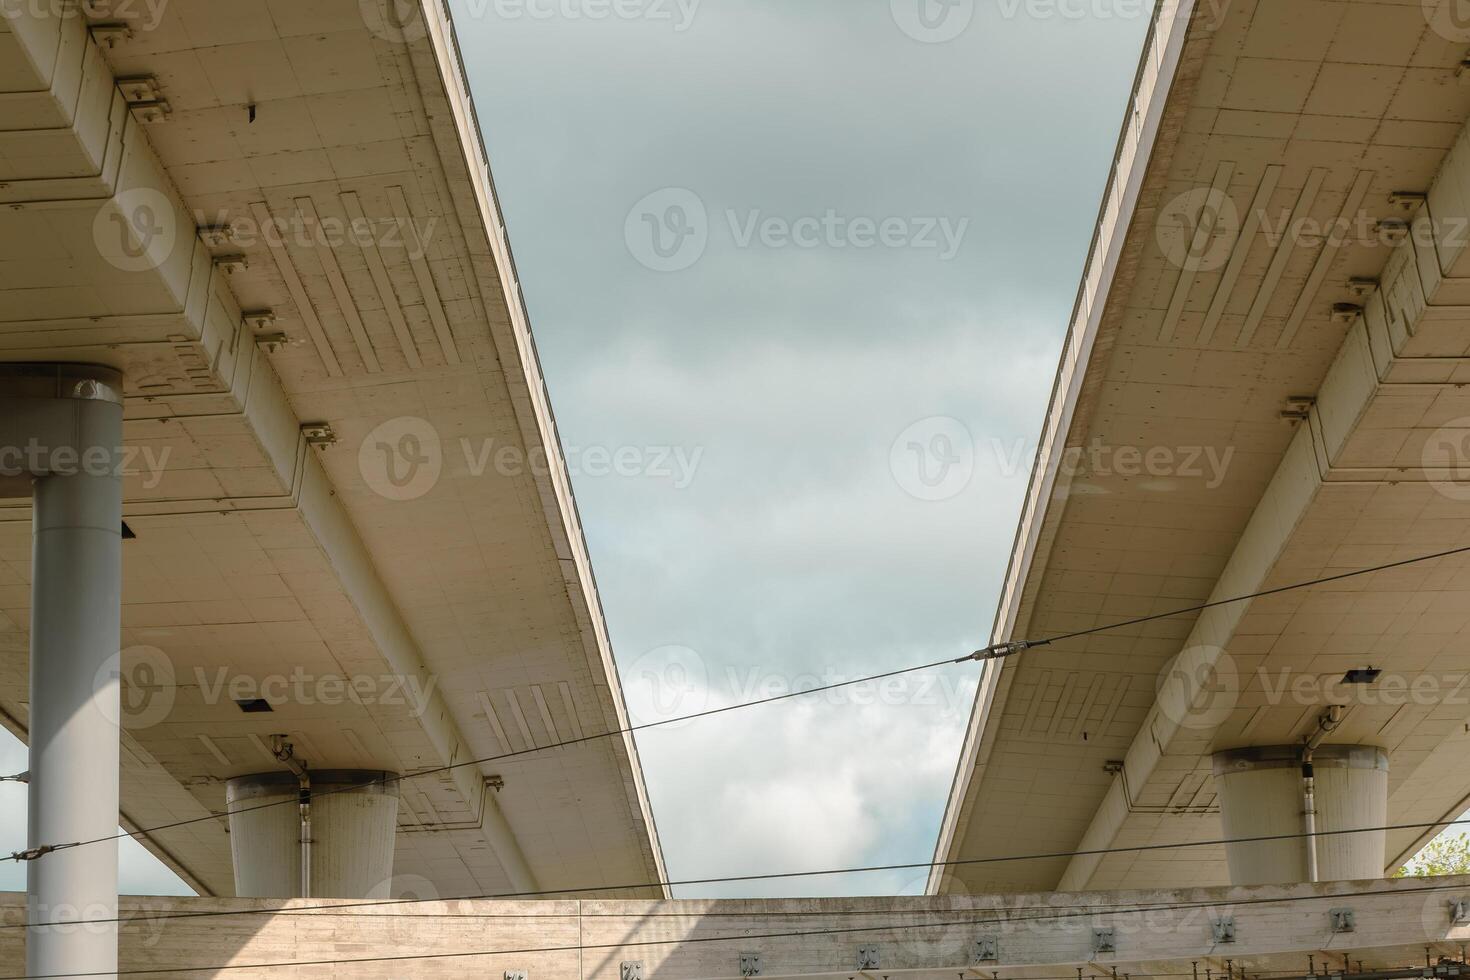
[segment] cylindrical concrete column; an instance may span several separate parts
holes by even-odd
[[[1240,748],[1218,752],[1213,755],[1213,770],[1220,801],[1224,838],[1232,839],[1286,835],[1285,839],[1225,845],[1233,885],[1297,883],[1308,880],[1307,849],[1313,842],[1302,837],[1304,807],[1303,746],[1297,745]],[[1378,879],[1384,873],[1386,836],[1383,830],[1347,834],[1338,832],[1386,825],[1388,758],[1383,750],[1372,746],[1323,745],[1314,750],[1312,761],[1315,787],[1316,832],[1315,843],[1319,881]]]
[[[122,391],[120,374],[108,368],[76,365],[0,365],[0,408],[4,475],[12,487],[26,473],[33,482],[33,559],[31,588],[28,847],[102,841],[35,856],[27,865],[28,922],[71,921],[72,925],[29,926],[27,937],[27,972],[31,975],[113,975],[117,968],[117,911],[118,846],[119,787],[119,676],[122,494],[119,467],[122,438]]]
[[[314,770],[310,771],[311,799],[310,897],[356,899],[385,897],[392,877],[398,796],[393,775],[379,771]],[[282,898],[301,897],[301,824],[298,804],[299,782],[294,773],[282,771],[233,778],[226,784],[237,897]]]

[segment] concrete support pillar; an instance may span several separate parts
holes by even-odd
[[[1302,838],[1305,808],[1302,745],[1244,747],[1213,754],[1214,777],[1221,804],[1223,835],[1226,839],[1290,835],[1287,839],[1226,845],[1232,885],[1284,884],[1308,881],[1310,840]],[[1318,881],[1377,879],[1384,875],[1386,838],[1384,831],[1344,834],[1334,832],[1386,825],[1388,760],[1385,751],[1371,746],[1323,745],[1314,750],[1312,761],[1315,789],[1315,840]]]
[[[390,774],[379,771],[316,770],[310,771],[310,896],[302,896],[302,842],[298,776],[282,771],[233,778],[226,784],[237,897],[284,898],[300,897],[357,899],[386,897],[392,879],[398,793]]]
[[[122,384],[120,375],[110,368],[81,365],[0,364],[0,495],[34,494],[30,644],[28,846],[33,855],[27,866],[28,923],[70,922],[66,924],[27,927],[27,974],[115,976],[117,963],[117,907],[117,839],[119,806],[119,649],[120,645]],[[45,853],[46,846],[91,841],[85,846]]]

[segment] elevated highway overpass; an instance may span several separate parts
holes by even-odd
[[[32,845],[111,834],[117,820],[202,895],[299,894],[294,763],[305,763],[323,785],[359,787],[317,807],[314,893],[500,894],[663,880],[661,854],[632,738],[622,735],[543,753],[526,750],[627,727],[626,710],[452,27],[441,4],[183,0],[117,3],[6,3],[0,26],[0,417],[9,449],[0,512],[0,722],[24,740],[40,724],[46,745],[32,744]],[[67,421],[58,447],[17,428],[45,403],[71,419],[120,412],[122,454],[108,459],[96,496],[54,505],[67,546],[32,531],[31,486],[81,486],[59,451],[118,448]],[[75,628],[121,631],[124,650],[39,649]],[[284,800],[265,825],[219,819],[228,798]],[[29,651],[52,665],[59,700],[39,718],[50,680],[33,681]],[[79,850],[35,857],[31,866],[106,866]],[[95,748],[97,780],[50,749]],[[120,739],[121,800],[109,800],[107,753]],[[76,548],[96,548],[98,580],[74,577]],[[121,523],[106,516],[121,472]],[[244,887],[242,867],[272,870]],[[122,619],[105,623],[109,591]]]
[[[1040,639],[1470,545],[1470,302],[1466,230],[1470,225],[1470,86],[1465,75],[1470,36],[1451,3],[1246,0],[1221,6],[1166,3],[1150,36],[1053,393],[995,628],[996,640]],[[1315,736],[1320,829],[1452,821],[1469,807],[1470,562],[1459,555],[1055,643],[991,665],[979,691],[935,855],[942,862],[1008,854],[1092,850],[1302,829],[1301,746]],[[1246,855],[1218,846],[935,868],[931,891],[1178,887],[1240,880],[1306,880],[1308,855],[1299,840]],[[1422,827],[1322,843],[1320,877],[1373,877],[1395,868],[1436,832]]]

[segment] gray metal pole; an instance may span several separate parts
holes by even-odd
[[[69,433],[70,447],[39,442],[34,487],[29,739],[30,767],[28,839],[30,848],[107,838],[117,834],[119,806],[119,664],[121,572],[121,481],[116,461],[122,442],[121,387],[115,371],[59,367],[51,405],[29,397],[23,414],[46,418],[37,430],[52,440]],[[69,921],[69,925],[31,926],[26,933],[28,975],[83,974],[106,977],[117,972],[117,926],[117,910],[118,846],[111,841],[37,855],[28,862],[28,922]],[[10,378],[0,378],[0,397],[14,390]]]

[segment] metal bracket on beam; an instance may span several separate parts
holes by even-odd
[[[107,22],[91,24],[89,28],[90,37],[100,46],[110,49],[120,42],[129,40],[133,37],[131,26],[124,22]]]
[[[760,953],[741,953],[739,956],[739,964],[740,976],[745,977],[752,977],[761,975],[760,957]]]
[[[1337,933],[1350,933],[1355,931],[1355,914],[1351,908],[1336,908],[1329,911],[1329,916],[1332,932]]]
[[[1391,246],[1399,244],[1408,238],[1410,231],[1410,225],[1406,220],[1398,218],[1388,218],[1378,221],[1375,225],[1375,231],[1379,239],[1387,243]]]
[[[1380,282],[1378,278],[1372,277],[1355,276],[1348,279],[1347,288],[1349,293],[1360,299],[1365,298],[1379,288]]]
[[[1341,324],[1352,324],[1362,313],[1362,308],[1359,304],[1347,303],[1334,303],[1331,309],[1331,321]]]
[[[1287,396],[1285,407],[1279,415],[1284,420],[1294,422],[1304,421],[1309,418],[1311,408],[1315,405],[1315,396]]]
[[[1116,933],[1114,928],[1093,928],[1092,933],[1092,950],[1094,954],[1103,953],[1116,953]]]
[[[198,234],[207,246],[217,248],[234,244],[237,236],[235,228],[227,223],[213,225],[201,226],[198,230]]]
[[[972,953],[973,963],[995,962],[999,960],[998,937],[979,937],[975,942]]]
[[[1388,200],[1391,205],[1400,209],[1407,213],[1411,213],[1427,201],[1427,194],[1421,192],[1395,191],[1388,194]]]
[[[248,258],[242,254],[228,254],[216,256],[213,261],[214,266],[229,275],[249,268]]]
[[[115,81],[129,105],[152,102],[162,99],[162,91],[155,75],[134,75],[118,77]]]
[[[331,424],[324,422],[302,423],[300,430],[308,445],[326,447],[336,444],[337,438]]]
[[[1458,925],[1470,923],[1470,900],[1461,898],[1451,901],[1449,905],[1451,922]]]
[[[642,961],[622,961],[620,964],[620,980],[644,980],[644,965]]]
[[[270,332],[254,334],[254,340],[258,348],[268,354],[274,354],[285,348],[290,340],[284,332]]]
[[[117,78],[116,82],[128,106],[137,112],[143,122],[157,122],[165,120],[171,113],[171,107],[164,97],[155,75],[138,75]]]
[[[1225,943],[1232,943],[1236,941],[1236,924],[1233,916],[1224,916],[1211,922],[1213,941],[1218,944]]]
[[[857,970],[880,969],[879,947],[874,945],[869,946],[859,946],[857,954]]]
[[[524,970],[506,970],[504,973],[504,980],[528,980],[528,973]]]

